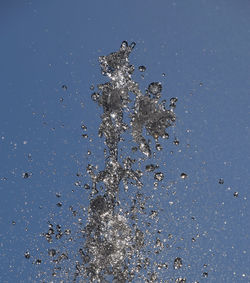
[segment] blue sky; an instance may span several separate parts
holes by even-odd
[[[165,186],[173,185],[166,195],[156,191],[152,205],[163,209],[156,227],[162,227],[166,234],[174,234],[175,243],[165,256],[170,265],[178,253],[183,259],[183,268],[177,271],[170,268],[165,275],[169,278],[186,277],[189,282],[199,281],[218,282],[250,282],[249,265],[250,260],[249,241],[250,226],[249,191],[250,131],[249,127],[250,101],[250,52],[250,5],[248,1],[162,1],[79,1],[54,0],[56,1],[5,1],[0,4],[1,64],[0,145],[0,177],[1,265],[0,277],[2,282],[39,282],[39,273],[51,269],[49,262],[37,266],[31,263],[45,254],[48,246],[44,238],[39,236],[48,229],[48,221],[57,221],[77,232],[76,221],[68,207],[81,208],[88,207],[88,195],[73,185],[78,179],[75,173],[83,171],[88,162],[95,162],[103,166],[103,141],[97,137],[101,111],[91,100],[91,87],[107,80],[101,76],[98,57],[117,50],[124,39],[137,44],[130,57],[130,62],[137,67],[144,64],[147,68],[144,80],[138,70],[134,76],[144,90],[152,81],[161,81],[165,98],[178,97],[176,126],[169,131],[170,139],[163,143],[164,151],[158,155],[158,161],[166,175]],[[69,251],[74,255],[81,240],[77,236]],[[82,138],[82,122],[87,126],[87,133],[93,142]],[[181,141],[177,148],[172,142],[176,136]],[[28,249],[32,255],[28,261],[23,255]],[[151,186],[144,187],[145,194],[151,195]],[[179,176],[184,171],[189,177],[182,181]],[[27,171],[31,176],[26,179],[21,175]],[[195,235],[199,235],[194,244],[191,239]],[[224,178],[224,184],[217,183],[220,178]],[[203,272],[208,272],[207,279],[202,276]],[[63,204],[61,208],[56,205],[60,200]],[[92,156],[87,155],[88,150],[92,150]],[[84,172],[81,181],[87,179]],[[148,185],[153,179],[148,176]],[[61,193],[61,198],[56,197],[56,193]],[[61,88],[65,83],[67,90]],[[238,191],[238,197],[233,196]]]

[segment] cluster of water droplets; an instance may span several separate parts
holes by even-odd
[[[102,108],[101,123],[99,129],[99,137],[103,137],[107,150],[104,169],[97,172],[95,165],[88,164],[87,171],[91,179],[92,184],[87,188],[93,188],[88,209],[88,217],[86,225],[81,231],[83,243],[79,251],[80,260],[76,264],[73,280],[83,282],[131,282],[138,279],[148,282],[156,282],[158,273],[146,271],[152,262],[147,256],[145,250],[145,233],[138,223],[138,214],[145,210],[145,203],[141,193],[137,193],[135,198],[130,197],[131,206],[126,208],[122,206],[119,196],[122,190],[126,192],[131,188],[131,184],[139,190],[143,189],[141,178],[145,172],[153,172],[160,166],[148,163],[143,173],[136,164],[143,159],[151,158],[152,152],[149,140],[145,135],[151,136],[156,143],[156,150],[162,150],[161,146],[158,142],[160,138],[168,138],[167,128],[175,122],[174,110],[177,99],[173,98],[170,101],[170,109],[166,109],[166,100],[161,101],[162,91],[162,84],[158,82],[151,82],[144,94],[140,89],[138,84],[131,78],[135,68],[129,61],[129,56],[136,43],[129,44],[125,40],[118,51],[99,58],[102,74],[110,79],[107,83],[97,85],[98,91],[91,94],[92,99]],[[136,159],[134,156],[130,156],[128,149],[120,156],[119,149],[124,134],[128,135],[134,145],[133,149],[141,151],[141,157]],[[160,239],[156,239],[153,248],[159,252],[163,250],[164,245]],[[156,171],[154,175],[155,184],[161,182],[164,177],[164,173]],[[151,211],[149,218],[154,220],[157,216],[157,211]],[[179,268],[182,264],[181,259],[176,259],[175,268]],[[48,233],[44,236],[50,241],[53,233]],[[156,268],[167,268],[167,264],[163,263]],[[142,73],[147,69],[141,65],[139,69]],[[125,122],[125,114],[129,117]],[[59,228],[58,236],[62,234]],[[54,229],[51,225],[50,230]],[[146,270],[143,274],[142,269]]]
[[[107,56],[101,56],[99,59],[103,75],[109,78],[108,82],[98,85],[98,93],[92,94],[92,99],[98,103],[103,109],[102,120],[99,129],[99,137],[104,136],[109,153],[104,170],[95,173],[90,168],[89,173],[92,180],[92,186],[95,190],[101,183],[105,187],[104,194],[95,196],[90,200],[88,223],[84,230],[85,245],[82,251],[82,264],[78,266],[78,276],[97,282],[110,282],[107,278],[111,275],[114,282],[124,282],[131,281],[140,269],[135,268],[135,263],[140,257],[140,250],[144,244],[144,233],[137,227],[136,222],[129,226],[129,219],[131,215],[126,214],[120,206],[119,193],[122,183],[125,190],[128,190],[130,179],[139,189],[143,185],[140,179],[143,173],[132,169],[135,160],[128,156],[120,160],[118,146],[125,131],[129,132],[140,150],[146,157],[151,157],[151,151],[149,143],[143,135],[144,128],[156,140],[160,137],[167,138],[166,128],[172,125],[175,120],[174,112],[165,108],[165,102],[160,103],[162,85],[158,82],[151,83],[144,95],[137,84],[132,78],[135,67],[129,63],[129,56],[136,43],[129,45],[125,40],[118,51]],[[124,117],[125,110],[129,113],[130,122],[125,124]],[[163,173],[155,173],[155,178],[160,182],[163,178]]]

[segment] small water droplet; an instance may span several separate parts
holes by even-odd
[[[148,90],[151,94],[156,95],[162,91],[162,86],[160,82],[153,82],[148,86]]]
[[[151,172],[158,168],[158,165],[150,164],[148,165],[146,165],[145,169],[147,170],[145,171]]]
[[[179,145],[179,141],[176,137],[175,140],[174,139],[173,144],[177,145],[175,146]]]
[[[22,174],[22,177],[25,179],[29,178],[31,175],[30,173],[26,172]]]
[[[138,68],[140,72],[145,72],[146,71],[146,67],[144,66],[139,66]]]
[[[54,249],[49,249],[48,252],[49,256],[54,257],[56,254],[56,250]]]
[[[162,181],[164,178],[164,174],[161,172],[157,172],[156,174],[155,172],[154,179],[156,179],[158,181]]]
[[[42,259],[37,259],[35,262],[35,264],[40,265],[42,261],[40,260]]]
[[[203,272],[203,277],[207,278],[208,277],[208,273],[207,272]]]
[[[62,85],[62,89],[66,91],[67,89],[67,85],[63,84],[65,85]]]
[[[234,197],[238,197],[239,193],[238,192],[234,192]]]
[[[180,277],[176,279],[175,282],[176,283],[186,283],[186,278],[184,278]]]
[[[99,97],[100,97],[99,93],[93,92],[95,93],[92,93],[91,97],[93,101],[98,101]]]
[[[189,176],[185,173],[181,173],[180,177],[183,179],[185,179]]]
[[[135,41],[134,43],[133,41],[130,45],[131,49],[133,49],[136,45]]]
[[[90,189],[90,186],[88,184],[84,184],[84,189]]]
[[[161,145],[158,143],[156,145],[156,149],[157,151],[161,151],[163,149]]]
[[[87,129],[87,127],[83,124],[82,123],[81,127],[85,132]]]
[[[61,194],[60,193],[56,193],[56,197],[59,198],[61,197]]]
[[[29,251],[26,251],[24,255],[26,259],[29,259],[30,258],[30,254]]]
[[[128,46],[128,42],[127,41],[123,41],[121,45],[121,49],[126,49]]]
[[[224,184],[224,179],[222,178],[220,178],[218,182],[220,183],[218,184]]]
[[[179,257],[177,257],[174,261],[174,269],[180,269],[182,266],[182,259]]]

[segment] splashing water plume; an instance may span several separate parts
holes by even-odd
[[[142,161],[152,157],[152,151],[150,142],[144,135],[149,135],[157,143],[156,148],[161,149],[158,138],[168,138],[167,128],[173,125],[176,117],[172,108],[166,109],[165,102],[160,101],[162,93],[162,85],[159,81],[150,83],[144,94],[140,89],[138,84],[131,78],[135,68],[129,61],[129,55],[135,46],[134,42],[129,45],[126,41],[123,41],[119,50],[106,56],[99,57],[102,74],[109,78],[108,82],[98,85],[98,91],[92,94],[92,100],[102,108],[101,123],[99,129],[99,137],[104,137],[108,154],[103,171],[96,172],[94,165],[88,165],[87,171],[92,181],[92,192],[88,210],[88,219],[85,227],[81,231],[85,243],[79,250],[81,260],[76,262],[76,269],[74,273],[74,281],[87,282],[129,282],[136,280],[142,280],[148,282],[157,282],[157,272],[147,272],[150,261],[145,251],[147,246],[145,236],[138,222],[138,214],[145,209],[145,203],[142,197],[142,193],[137,193],[135,198],[131,197],[132,207],[124,208],[119,198],[122,188],[127,192],[132,184],[141,192],[143,188],[142,176],[157,169],[158,165],[151,164],[147,165],[144,172],[132,169]],[[129,149],[119,156],[119,148],[125,134],[132,138],[130,143],[134,143],[134,149],[138,148],[141,153],[139,158],[129,157]],[[164,181],[164,174],[156,171],[153,179],[156,183]],[[163,250],[163,244],[159,238],[155,244],[155,248],[159,251]],[[151,211],[150,218],[157,219],[157,211]],[[52,233],[46,233],[46,239],[50,242]],[[51,257],[57,253],[52,248],[49,253]],[[180,268],[182,264],[181,259],[174,266]],[[139,70],[144,72],[147,68],[143,66]],[[142,268],[147,271],[142,273]],[[162,264],[162,268],[167,265]]]

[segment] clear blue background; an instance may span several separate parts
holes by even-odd
[[[85,167],[91,160],[103,164],[103,141],[97,138],[101,110],[90,99],[90,86],[105,81],[101,76],[97,57],[117,50],[124,39],[138,43],[129,60],[136,66],[145,65],[147,69],[144,80],[136,71],[135,78],[144,89],[151,81],[162,81],[165,98],[178,97],[176,126],[170,132],[170,140],[164,143],[164,151],[160,155],[167,179],[166,184],[175,183],[174,188],[153,203],[166,210],[156,226],[174,235],[175,243],[165,256],[170,265],[166,273],[167,279],[183,276],[190,282],[250,282],[250,238],[249,177],[250,143],[250,2],[245,0],[237,1],[228,0],[212,1],[207,0],[173,1],[154,0],[114,1],[46,0],[40,1],[0,1],[0,64],[1,68],[0,139],[0,219],[1,223],[0,240],[0,282],[39,282],[44,275],[38,275],[50,268],[50,264],[43,261],[41,265],[31,264],[45,253],[49,245],[39,235],[47,230],[47,221],[53,219],[77,232],[77,225],[71,224],[80,221],[69,210],[69,206],[79,209],[88,205],[87,194],[75,186],[78,171],[84,172]],[[172,269],[172,261],[178,255],[183,258],[183,267],[177,271]],[[87,133],[94,141],[82,138],[81,122],[88,126]],[[77,251],[79,236],[70,249],[73,256]],[[184,182],[179,176],[185,171],[189,176]],[[172,144],[175,136],[181,141],[178,147]],[[32,175],[27,180],[22,177],[23,172],[28,172]],[[24,253],[29,250],[32,258],[25,260]],[[60,208],[55,205],[59,200],[64,205]],[[196,242],[192,243],[191,238],[198,234]],[[224,179],[224,184],[218,184],[219,177]],[[58,191],[63,196],[59,199],[55,196]],[[203,272],[208,272],[208,278],[203,278]],[[63,84],[68,85],[66,91],[61,88]],[[87,150],[91,150],[93,155],[87,156]],[[239,192],[238,197],[234,197],[234,192]],[[87,216],[83,211],[82,219]],[[84,175],[81,180],[84,184]]]

